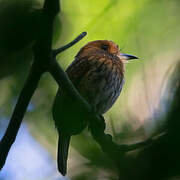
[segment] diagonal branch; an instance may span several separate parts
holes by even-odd
[[[35,63],[34,63],[32,67],[28,77],[24,86],[21,92],[16,105],[14,111],[10,120],[10,122],[6,131],[5,134],[0,142],[0,169],[4,166],[8,153],[11,147],[15,140],[23,118],[27,109],[27,107],[33,94],[34,94],[35,90],[36,89],[42,73],[37,67]]]
[[[51,47],[52,43],[52,34],[54,17],[55,17],[59,10],[59,0],[45,0],[44,5],[44,7],[42,13],[43,14],[42,19],[41,29],[39,29],[38,33],[38,37],[36,41],[34,50],[35,58],[28,77],[24,86],[21,92],[16,105],[9,124],[4,136],[0,142],[0,170],[1,170],[5,163],[8,154],[10,149],[16,138],[19,129],[31,98],[35,91],[37,87],[39,80],[41,76],[47,69],[49,62],[51,61],[52,53]]]

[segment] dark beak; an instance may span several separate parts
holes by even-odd
[[[119,56],[120,59],[123,60],[127,60],[138,59],[138,57],[131,55],[123,53],[120,53]]]

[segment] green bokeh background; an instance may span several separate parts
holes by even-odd
[[[77,44],[58,56],[58,61],[64,69],[73,61],[74,57],[80,48],[88,42],[93,40],[102,39],[112,40],[118,44],[122,52],[133,54],[139,57],[139,61],[135,61],[126,65],[126,82],[122,92],[118,100],[109,112],[105,116],[107,124],[107,131],[113,135],[115,141],[119,143],[131,143],[145,139],[158,132],[163,127],[164,119],[167,109],[167,104],[161,102],[168,97],[168,93],[166,83],[169,76],[180,57],[180,53],[179,49],[180,45],[180,25],[179,21],[180,17],[180,0],[85,0],[68,0],[70,1],[61,0],[61,12],[56,19],[54,31],[54,39],[53,48],[57,48],[69,42],[82,32],[87,31],[88,35]],[[14,7],[18,4],[21,6],[13,11],[21,21],[12,20],[15,24],[12,29],[16,27],[18,31],[11,31],[15,38],[10,38],[6,31],[1,31],[2,27],[9,23],[11,25],[12,16],[4,15],[4,6],[0,6],[0,19],[8,19],[0,22],[0,37],[6,37],[4,41],[11,45],[4,47],[0,41],[0,98],[0,117],[10,117],[15,102],[27,75],[32,57],[33,34],[37,28],[37,24],[30,19],[39,17],[38,10],[34,10],[32,15],[31,7],[40,8],[44,1],[20,1],[14,0],[9,4],[9,0],[1,0],[0,2],[7,6],[7,12],[12,12],[9,7]],[[87,130],[72,139],[70,151],[69,170],[68,175],[75,180],[88,179],[117,179],[118,173],[113,163],[100,149]],[[54,159],[56,158],[57,134],[53,122],[51,114],[51,108],[55,94],[57,89],[57,85],[47,72],[41,80],[38,88],[32,100],[34,110],[26,114],[25,119],[32,134],[50,153]],[[24,37],[17,33],[24,28]],[[18,43],[22,43],[23,49],[16,48]],[[23,42],[26,37],[30,39],[24,46]],[[22,12],[28,16],[23,15],[22,19]],[[18,12],[24,8],[24,11]],[[30,15],[28,13],[30,8]]]

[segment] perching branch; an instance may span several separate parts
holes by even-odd
[[[35,52],[34,50],[35,57],[34,62],[31,68],[29,75],[23,88],[21,92],[16,105],[9,124],[4,136],[0,142],[0,170],[3,167],[10,149],[15,140],[23,118],[26,111],[31,98],[34,93],[36,88],[37,88],[38,83],[41,76],[47,69],[49,62],[51,59],[52,50],[51,49],[52,39],[52,35],[53,23],[55,15],[58,13],[59,9],[59,0],[45,0],[43,12],[42,27],[40,28],[44,31],[39,30],[38,39],[36,40],[35,47]]]

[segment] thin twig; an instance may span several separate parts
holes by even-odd
[[[130,145],[124,144],[119,145],[119,150],[122,151],[126,152],[135,150],[140,148],[145,147],[152,144],[154,141],[152,139],[148,139],[148,140],[140,142],[133,144],[128,144]]]
[[[87,32],[84,32],[82,33],[72,41],[69,43],[57,49],[53,50],[53,57],[55,57],[60,53],[63,51],[64,51],[69,48],[71,47],[78,42],[87,35]]]

